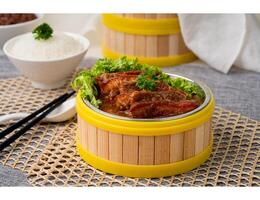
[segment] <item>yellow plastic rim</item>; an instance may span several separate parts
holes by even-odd
[[[133,165],[114,162],[101,158],[89,152],[83,148],[79,141],[77,136],[76,143],[78,153],[84,161],[96,168],[105,172],[106,172],[123,176],[131,177],[146,178],[151,178],[168,176],[172,176],[178,174],[184,173],[198,167],[208,159],[212,151],[213,140],[213,136],[212,134],[210,145],[203,151],[197,155],[191,158],[181,161],[169,164],[155,165]]]
[[[180,28],[178,18],[156,19],[151,19],[129,18],[116,15],[112,14],[103,14],[102,19],[104,25],[113,30],[130,34],[147,35],[162,35],[175,34],[180,32]]]
[[[138,59],[139,62],[157,66],[161,67],[170,66],[174,66],[178,65],[195,61],[198,58],[191,52],[188,53],[180,55],[169,56],[155,57],[150,57],[136,56],[126,55],[131,59],[139,58]],[[112,59],[116,59],[121,57],[125,55],[112,51],[103,45],[102,51],[104,56]]]
[[[176,134],[188,130],[192,129],[199,126],[204,123],[210,120],[214,110],[214,104],[215,104],[213,95],[211,93],[211,99],[207,106],[206,106],[201,110],[189,116],[183,118],[171,120],[149,122],[135,121],[118,119],[107,116],[97,112],[88,107],[83,101],[79,92],[76,99],[76,109],[79,116],[87,122],[98,128],[115,133],[126,134],[124,135],[145,136],[158,136],[172,134]]]

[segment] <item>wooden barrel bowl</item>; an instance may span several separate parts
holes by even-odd
[[[141,63],[145,63],[158,66],[173,66],[191,62],[197,59],[195,55],[186,47],[181,34],[177,14],[103,14],[103,21],[104,26],[103,37],[103,53],[105,57],[116,59],[125,55],[131,58],[137,57]]]
[[[169,176],[187,172],[197,167],[208,159],[212,149],[212,139],[211,120],[214,109],[214,98],[210,90],[207,86],[203,85],[206,96],[204,103],[199,107],[192,111],[178,116],[164,118],[150,119],[131,119],[110,114],[102,111],[92,106],[89,102],[82,99],[78,93],[76,103],[76,108],[78,116],[77,149],[80,156],[88,163],[94,167],[103,171],[114,174],[131,177],[143,177],[147,178]],[[203,83],[199,83],[201,87]]]

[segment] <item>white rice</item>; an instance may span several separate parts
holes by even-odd
[[[75,55],[81,52],[84,48],[82,44],[74,38],[71,36],[64,33],[55,33],[52,37],[47,40],[35,40],[32,34],[27,34],[18,39],[10,49],[10,53],[14,55],[16,57],[22,59],[37,61],[45,61],[65,58],[68,57]]]

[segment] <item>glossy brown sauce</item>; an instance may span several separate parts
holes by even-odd
[[[142,72],[138,71],[131,71],[127,72],[123,72],[103,74],[95,79],[97,83],[99,92],[99,98],[102,102],[100,109],[104,111],[109,113],[114,114],[121,116],[133,118],[152,118],[173,116],[185,113],[190,111],[198,107],[202,102],[202,100],[196,96],[190,97],[184,92],[178,89],[174,89],[162,82],[158,81],[156,87],[154,91],[141,90],[136,86],[136,82],[137,76]]]

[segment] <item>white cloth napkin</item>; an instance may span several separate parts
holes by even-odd
[[[222,72],[227,73],[232,66],[233,65],[246,69],[260,72],[260,33],[259,20],[256,15],[234,14],[179,14],[180,25],[184,40],[187,46],[202,60],[212,67]]]

